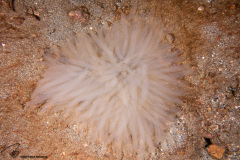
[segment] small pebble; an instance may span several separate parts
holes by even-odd
[[[168,43],[172,44],[174,42],[175,38],[173,34],[167,34],[166,39],[168,42]]]
[[[90,14],[88,10],[85,6],[82,6],[73,10],[68,13],[69,16],[76,20],[80,20],[82,22],[87,22],[85,21],[89,20],[90,16]]]
[[[10,20],[12,21],[10,22],[16,25],[20,25],[24,22],[25,18],[21,17],[12,17]]]
[[[40,15],[39,11],[34,11],[34,15],[40,16]]]
[[[204,7],[202,6],[201,5],[198,9],[198,11],[204,11]]]
[[[208,153],[213,157],[219,159],[221,159],[223,157],[225,150],[225,149],[219,146],[215,145],[209,145],[207,149]]]
[[[230,7],[231,10],[234,10],[236,7],[236,5],[232,4]]]

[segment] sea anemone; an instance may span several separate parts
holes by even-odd
[[[80,32],[72,41],[68,42],[66,46],[60,47],[53,57],[49,55],[45,57],[47,68],[43,78],[38,82],[37,86],[32,95],[29,105],[33,106],[42,105],[42,110],[53,110],[54,112],[61,111],[64,116],[69,123],[79,123],[88,125],[88,135],[91,136],[93,141],[99,141],[107,146],[111,144],[113,148],[118,150],[127,149],[133,151],[138,151],[144,147],[149,151],[154,151],[156,146],[162,138],[164,132],[167,128],[167,124],[176,112],[176,105],[182,103],[181,97],[183,93],[182,88],[183,84],[178,80],[187,74],[187,68],[181,63],[183,59],[177,51],[173,51],[173,46],[163,41],[165,34],[165,29],[157,19],[150,16],[142,15],[139,16],[131,14],[126,16],[122,15],[121,20],[114,22],[112,26],[106,26],[96,32],[87,33]]]

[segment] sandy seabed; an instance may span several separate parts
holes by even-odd
[[[86,32],[100,28],[105,23],[111,24],[120,17],[121,12],[128,13],[131,7],[131,1],[85,0],[81,1],[49,0],[24,0],[20,1],[2,0],[0,4],[0,123],[0,148],[1,152],[0,159],[14,159],[35,156],[41,156],[34,158],[51,159],[115,159],[117,155],[111,154],[111,148],[104,147],[100,144],[93,143],[85,138],[86,131],[79,125],[68,125],[60,121],[61,113],[38,115],[38,110],[25,107],[37,82],[44,73],[44,66],[40,63],[44,60],[43,55],[51,53],[52,46],[61,45],[78,32]],[[170,31],[165,40],[171,43],[187,57],[185,61],[195,72],[185,79],[191,91],[184,100],[184,105],[179,106],[180,111],[177,115],[175,123],[171,124],[168,138],[158,146],[155,153],[149,155],[149,159],[178,159],[182,160],[189,159],[240,159],[240,133],[240,83],[239,67],[240,37],[240,4],[237,0],[220,2],[208,0],[185,1],[171,0],[145,0],[138,4],[139,10],[149,10],[156,6],[156,15]],[[136,159],[137,155],[123,155],[123,159]]]

